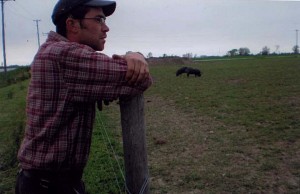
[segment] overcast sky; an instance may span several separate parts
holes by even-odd
[[[127,51],[139,51],[146,55],[150,52],[156,57],[164,54],[181,56],[186,53],[192,53],[197,56],[206,55],[225,55],[230,49],[245,47],[249,48],[251,53],[255,54],[261,51],[264,46],[270,47],[271,52],[292,52],[292,48],[296,43],[296,29],[300,29],[300,1],[241,0],[117,0],[117,8],[115,13],[107,19],[107,23],[110,28],[104,52],[110,56],[115,53],[123,54]],[[56,29],[51,20],[52,9],[58,0],[17,0],[13,1],[6,1],[4,5],[5,13],[5,24],[7,65],[17,64],[22,65],[30,64],[38,49],[37,30],[35,20],[40,20],[39,25],[40,38],[41,44],[46,40],[48,31]],[[1,44],[0,60],[3,61]]]

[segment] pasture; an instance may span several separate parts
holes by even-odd
[[[173,77],[179,66],[157,66],[151,68],[156,84],[147,92],[147,97],[152,99],[149,104],[148,121],[150,173],[152,169],[154,193],[300,193],[300,76],[300,59],[292,57],[286,58],[260,58],[248,60],[217,61],[197,62],[191,66],[201,69],[203,73],[201,78]],[[155,144],[155,138],[163,139],[166,143],[162,145]]]
[[[191,63],[190,66],[202,70],[202,78],[183,75],[176,77],[175,72],[183,65],[154,65],[150,67],[154,80],[154,85],[145,94],[145,106],[147,130],[148,156],[151,179],[151,193],[300,193],[300,187],[300,64],[300,58],[293,57],[257,58],[246,60],[207,61]],[[118,107],[110,106],[103,111],[115,122],[119,120]],[[117,125],[110,130],[121,131]],[[120,134],[116,135],[121,139]]]
[[[176,77],[175,72],[183,65],[177,64],[158,64],[149,66],[155,83],[145,94],[145,114],[147,129],[147,143],[151,193],[157,194],[170,193],[288,193],[300,193],[300,58],[293,56],[270,58],[254,58],[247,60],[238,60],[199,61],[184,65],[200,69],[202,73],[201,78],[183,75]],[[115,158],[122,164],[122,146],[118,103],[113,102],[97,115],[93,137],[90,159],[84,175],[88,194],[109,193],[119,193],[124,186],[122,176]],[[0,141],[0,193],[12,193],[16,168],[13,157],[4,161],[2,156],[10,156],[16,151],[14,145],[19,136],[18,130],[22,127],[24,116],[24,106],[27,82],[23,82],[16,85],[0,89],[1,106]],[[115,154],[109,148],[113,147]],[[14,150],[9,151],[10,145]]]

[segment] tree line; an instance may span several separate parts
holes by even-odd
[[[233,49],[227,52],[227,56],[247,56],[251,54],[250,49],[246,47],[244,47],[237,49]],[[259,55],[263,55],[278,54],[282,54],[279,51],[279,45],[276,45],[276,52],[275,50],[272,54],[270,51],[270,48],[268,46],[264,46],[259,54]],[[300,46],[296,45],[292,47],[293,54],[299,54],[299,47]]]
[[[276,46],[276,50],[272,53],[269,51],[271,50],[268,46],[264,46],[262,49],[257,55],[270,55],[289,54],[299,54],[299,46],[297,45],[293,46],[292,51],[294,52],[290,53],[280,53],[279,48],[281,46],[277,45]],[[226,54],[226,56],[231,56],[229,57],[236,56],[248,56],[252,55],[249,48],[245,47],[242,47],[238,49],[233,49],[229,50]],[[200,57],[195,54],[191,53],[190,53],[186,53],[182,55],[183,58],[197,58]],[[163,54],[161,57],[165,58],[168,57],[180,57],[180,56]],[[152,52],[149,52],[146,57],[148,58],[152,58],[153,56]]]

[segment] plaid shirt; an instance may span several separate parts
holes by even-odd
[[[90,149],[92,130],[95,114],[95,105],[96,101],[105,99],[109,100],[116,99],[122,95],[133,95],[144,92],[152,83],[151,78],[137,86],[129,86],[125,80],[125,76],[127,69],[127,65],[125,60],[115,60],[103,54],[97,52],[88,46],[69,41],[65,38],[54,32],[50,32],[48,39],[41,47],[35,57],[31,67],[32,75],[27,97],[27,120],[25,136],[18,154],[18,158],[23,169],[58,170],[83,169],[87,161]]]

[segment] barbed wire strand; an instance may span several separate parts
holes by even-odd
[[[96,119],[99,127],[100,127],[104,130],[100,130],[103,140],[105,140],[106,139],[109,145],[105,144],[107,145],[105,146],[108,153],[109,153],[109,147],[110,147],[113,153],[114,158],[116,161],[118,165],[119,171],[120,171],[124,182],[125,182],[125,178],[121,167],[118,160],[114,149],[108,136],[106,128],[104,124],[104,123],[99,115],[99,113],[96,114]],[[118,187],[120,192],[120,194],[122,190],[119,183],[116,171],[113,165],[111,160],[109,160],[110,162],[111,167],[113,170],[117,184]],[[106,135],[103,134],[105,133]]]
[[[104,127],[104,123],[98,113],[96,116],[96,120],[97,120],[99,127],[101,123],[101,126],[105,134],[106,138],[109,143],[109,145],[113,153],[113,155],[118,165],[119,170],[121,174],[125,185],[125,189],[128,194],[132,194],[129,189],[126,183],[126,180],[124,175],[123,170],[121,167],[121,166],[117,157],[117,155],[112,145],[111,141],[109,137],[105,125]],[[149,181],[149,177],[147,176],[140,190],[139,194],[143,194],[148,185]],[[101,132],[102,136],[103,136],[102,130]],[[116,177],[116,172],[115,175]],[[112,167],[113,169],[113,166]],[[121,192],[121,189],[120,190]]]

